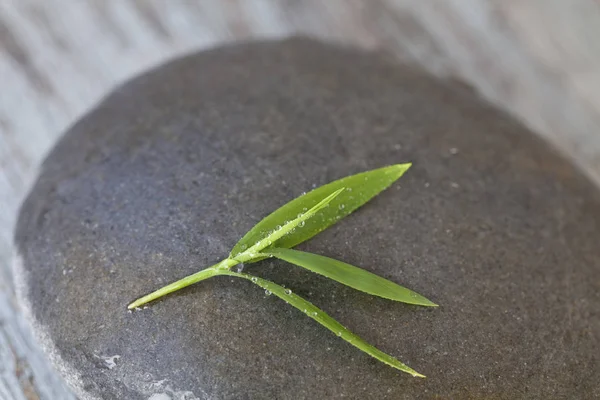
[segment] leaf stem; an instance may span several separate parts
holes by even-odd
[[[212,277],[217,275],[221,275],[220,271],[223,271],[236,265],[240,262],[232,259],[228,258],[212,266],[188,276],[161,288],[147,295],[140,298],[129,304],[127,308],[131,310],[173,292],[198,282]]]

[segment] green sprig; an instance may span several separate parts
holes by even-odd
[[[365,270],[340,261],[319,255],[290,249],[298,244],[307,240],[340,220],[370,200],[402,176],[412,164],[398,164],[346,177],[317,188],[291,201],[264,218],[239,240],[227,258],[214,265],[157,290],[132,302],[127,308],[133,309],[190,285],[215,276],[225,275],[245,279],[282,299],[356,347],[375,358],[393,367],[416,377],[424,376],[366,342],[310,302],[274,283],[247,273],[233,272],[231,268],[241,263],[250,263],[273,257],[289,262],[353,288],[383,298],[421,306],[438,306],[419,294]]]

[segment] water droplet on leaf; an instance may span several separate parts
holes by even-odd
[[[265,295],[268,296],[269,296],[273,293],[269,290],[267,288],[265,291]]]
[[[250,279],[252,280],[251,281],[255,283],[258,281],[258,278],[254,277]]]
[[[286,289],[285,292],[287,295],[291,295],[292,294],[292,290],[288,289]]]

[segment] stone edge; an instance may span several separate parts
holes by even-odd
[[[83,380],[76,370],[63,359],[54,343],[51,339],[45,327],[35,318],[32,306],[26,295],[26,283],[28,279],[28,272],[23,268],[24,262],[23,257],[15,244],[13,244],[12,265],[13,278],[16,296],[20,310],[23,314],[37,342],[41,347],[44,353],[48,358],[52,365],[58,372],[61,377],[80,400],[103,400],[99,397],[96,397],[84,390]]]

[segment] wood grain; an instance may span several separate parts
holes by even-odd
[[[0,246],[0,399],[68,399],[72,398],[40,353],[15,302],[10,270],[12,232],[19,205],[33,179],[43,157],[66,127],[92,106],[116,84],[141,71],[177,55],[234,40],[254,38],[276,38],[299,33],[373,49],[385,49],[402,61],[421,65],[440,76],[457,78],[473,86],[486,98],[522,120],[578,164],[595,182],[600,182],[600,141],[597,131],[600,120],[600,4],[595,0],[343,0],[317,1],[270,0],[208,1],[180,0],[92,0],[72,2],[64,0],[6,0],[0,3]]]

